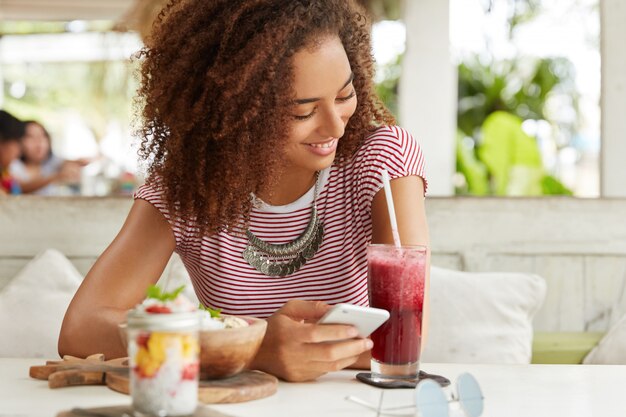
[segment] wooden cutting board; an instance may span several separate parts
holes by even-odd
[[[248,401],[267,397],[272,395],[276,392],[278,384],[277,378],[273,376],[260,371],[244,371],[232,377],[218,380],[201,380],[199,384],[199,401],[205,404],[228,403],[235,403]],[[127,373],[114,372],[106,372],[106,385],[110,388],[120,393],[129,394],[130,390],[129,377]]]
[[[67,355],[62,360],[56,361],[47,361],[45,365],[39,365],[31,366],[29,370],[29,376],[36,379],[47,380],[50,388],[57,388],[81,385],[103,385],[105,382],[105,373],[109,371],[114,370],[128,374],[128,358],[119,358],[106,361],[103,354],[95,354],[85,358],[79,358]]]

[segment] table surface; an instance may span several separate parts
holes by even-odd
[[[454,381],[459,374],[470,371],[481,385],[485,399],[484,417],[553,417],[626,416],[626,365],[523,365],[425,364],[421,367],[428,372],[443,375]],[[280,382],[277,394],[267,398],[238,404],[210,405],[211,408],[229,416],[243,417],[284,416],[375,416],[376,413],[346,400],[345,396],[354,395],[377,405],[383,390],[360,383],[355,378],[356,371],[341,371],[326,375],[313,382],[299,383]],[[89,407],[130,404],[130,397],[113,391],[104,386],[89,386],[49,389],[46,381],[34,380],[28,376],[29,366],[44,362],[40,359],[21,359],[0,358],[0,417],[54,417],[58,412],[76,407]],[[383,407],[389,407],[410,404],[415,390],[407,389],[384,390]],[[451,417],[463,415],[457,406],[451,404]],[[405,410],[392,415],[413,415],[414,410]]]

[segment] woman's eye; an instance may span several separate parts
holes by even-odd
[[[301,121],[307,120],[314,116],[315,115],[317,111],[317,107],[316,106],[309,114],[303,115],[294,115],[294,119]],[[352,91],[348,96],[342,97],[338,97],[334,100],[341,102],[345,102],[355,97],[356,93],[353,89]]]
[[[344,97],[337,97],[336,100],[339,101],[344,102],[349,100],[353,98],[356,94],[354,90],[352,90],[352,91],[348,96]]]
[[[297,120],[307,120],[311,118],[316,112],[316,109],[313,110],[313,111],[306,115],[296,115],[293,117]]]

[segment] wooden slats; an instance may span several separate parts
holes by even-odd
[[[489,198],[428,198],[427,207],[433,254],[433,265],[466,271],[507,271],[537,273],[545,278],[548,286],[546,301],[535,319],[535,329],[543,331],[605,331],[626,312],[626,199],[587,200],[564,198],[501,199]],[[0,289],[34,256],[43,249],[54,248],[63,252],[84,275],[95,260],[116,235],[124,220],[132,203],[131,198],[50,198],[25,196],[0,200]]]

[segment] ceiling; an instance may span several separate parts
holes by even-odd
[[[134,2],[134,0],[0,0],[0,20],[39,20],[54,21],[59,20],[63,21],[76,20],[111,20],[118,21],[129,10]]]

